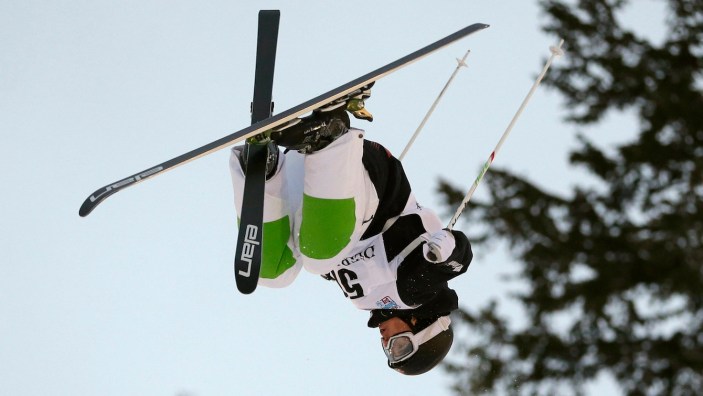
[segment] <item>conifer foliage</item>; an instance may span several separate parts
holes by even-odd
[[[453,378],[457,395],[505,393],[510,394],[580,394],[583,385],[600,374],[609,374],[625,394],[698,394],[703,386],[703,2],[699,0],[656,0],[666,4],[664,40],[653,40],[622,25],[621,13],[634,3],[623,0],[541,0],[546,32],[565,39],[566,56],[552,66],[543,83],[562,94],[571,127],[565,133],[598,127],[608,112],[627,112],[638,117],[637,130],[622,132],[635,138],[616,147],[601,147],[584,132],[577,133],[579,145],[570,155],[571,165],[587,170],[595,181],[581,183],[565,196],[550,194],[536,184],[503,169],[493,168],[483,181],[490,200],[470,205],[463,219],[484,225],[485,234],[472,236],[475,248],[485,241],[505,240],[519,263],[517,276],[524,284],[515,295],[521,311],[519,322],[500,315],[495,302],[483,307],[465,305],[455,322],[472,336],[456,339],[461,356],[444,365]],[[442,181],[439,188],[449,208],[458,206],[464,192]]]

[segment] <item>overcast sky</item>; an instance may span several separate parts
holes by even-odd
[[[405,160],[406,170],[421,203],[436,206],[435,182],[440,175],[467,190],[534,81],[557,38],[541,34],[537,1],[425,1],[288,2],[284,1],[64,1],[0,0],[0,181],[2,185],[0,287],[0,395],[278,395],[331,394],[448,395],[449,378],[439,369],[419,377],[406,377],[386,368],[377,330],[365,328],[367,313],[354,309],[335,284],[303,272],[292,286],[278,290],[260,288],[251,296],[237,293],[232,267],[237,229],[225,149],[114,195],[85,219],[78,216],[79,205],[94,190],[247,126],[253,86],[257,16],[259,8],[282,10],[274,88],[276,111],[282,111],[407,54],[474,22],[492,26],[377,82],[367,106],[375,116],[374,123],[355,122],[398,156],[466,49],[473,52]],[[575,146],[575,128],[562,122],[563,112],[558,94],[542,89],[538,91],[493,165],[518,171],[553,192],[566,193],[583,173],[566,168],[568,149]],[[478,250],[468,274],[452,282],[464,307],[475,307],[489,299],[505,297],[497,275],[511,269],[509,255],[502,247],[487,251]],[[633,119],[614,117],[591,136],[611,145],[628,138]],[[647,0],[630,15],[634,25],[661,15],[654,1]],[[437,207],[445,222],[454,213]]]

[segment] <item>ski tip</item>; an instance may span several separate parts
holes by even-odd
[[[94,209],[94,205],[92,205],[92,203],[88,197],[81,206],[79,210],[79,216],[81,217],[85,217],[89,215],[92,211]]]
[[[85,217],[91,213],[95,208],[107,198],[113,194],[118,191],[115,185],[104,187],[96,191],[84,201],[79,210],[79,214],[81,217]]]
[[[488,28],[490,26],[489,24],[481,23],[474,23],[472,24],[467,26],[465,29],[469,29],[474,31]]]
[[[490,25],[483,23],[476,23],[469,25],[459,31],[459,32],[463,33],[462,36],[480,31],[490,27]]]

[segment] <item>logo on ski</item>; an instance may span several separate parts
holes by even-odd
[[[259,231],[259,227],[251,224],[247,226],[245,232],[245,237],[244,242],[242,248],[242,253],[240,256],[240,260],[247,263],[246,271],[241,269],[238,272],[239,275],[246,277],[250,277],[251,275],[252,260],[260,242],[256,240]]]
[[[118,189],[127,185],[141,181],[141,180],[159,172],[163,170],[163,166],[158,166],[151,169],[113,184],[104,188],[104,191],[90,196],[90,201],[93,202],[97,201],[101,196],[108,193],[114,189]]]

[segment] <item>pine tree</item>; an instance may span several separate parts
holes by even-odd
[[[613,149],[600,147],[583,132],[578,134],[579,147],[569,154],[571,163],[590,172],[599,182],[577,186],[566,196],[554,195],[508,171],[493,168],[484,180],[491,198],[468,209],[464,219],[486,225],[485,235],[474,235],[474,247],[486,241],[505,240],[519,261],[519,278],[529,287],[515,296],[527,324],[518,325],[496,313],[496,303],[462,309],[455,323],[475,336],[456,340],[465,355],[444,365],[454,377],[457,395],[503,392],[509,394],[581,394],[583,385],[602,372],[612,375],[625,394],[701,394],[703,379],[703,0],[666,0],[666,35],[663,42],[654,43],[620,25],[618,15],[629,3],[624,0],[540,0],[546,18],[545,31],[565,39],[566,56],[554,65],[543,82],[563,95],[573,129],[598,126],[608,112],[627,111],[637,115],[639,122],[636,138]],[[450,208],[460,203],[463,193],[444,181],[439,187]]]

